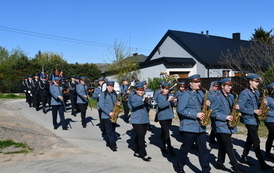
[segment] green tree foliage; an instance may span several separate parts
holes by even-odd
[[[271,34],[272,30],[272,28],[270,31],[266,31],[261,27],[258,28],[254,30],[256,31],[252,34],[251,40],[253,41],[257,41],[273,45],[274,43],[274,35]]]
[[[22,92],[22,85],[21,81],[23,80],[24,76],[36,74],[41,72],[43,67],[45,75],[49,77],[54,74],[56,69],[63,72],[63,77],[70,77],[71,75],[84,76],[88,77],[90,81],[94,81],[96,79],[101,76],[101,71],[97,65],[88,63],[84,64],[77,64],[79,63],[72,64],[68,64],[67,61],[62,58],[62,55],[60,55],[50,52],[41,53],[40,50],[36,56],[30,60],[27,56],[20,48],[14,49],[10,52],[5,48],[0,46],[0,92],[11,93],[18,92]]]
[[[131,56],[131,51],[130,47],[127,47],[125,43],[123,41],[117,42],[117,39],[114,43],[114,60],[112,60],[112,63],[108,64],[107,71],[108,69],[108,71],[107,75],[115,75],[115,77],[117,81],[121,81],[121,79],[125,77],[129,78],[129,79],[133,77],[138,78],[139,68],[140,57],[138,56]]]

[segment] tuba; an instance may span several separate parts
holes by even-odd
[[[265,102],[266,96],[267,91],[265,90],[263,90],[263,94],[261,98],[261,103],[259,107],[259,108],[262,112],[261,115],[258,115],[258,119],[261,121],[265,121],[266,118],[269,110],[270,110],[270,107],[266,106]]]
[[[205,90],[207,89],[201,87],[201,89],[205,91],[203,103],[202,107],[202,111],[205,115],[205,118],[204,119],[199,121],[202,126],[206,126],[208,125],[210,121],[210,117],[212,113],[212,110],[208,108],[210,107],[207,106],[208,94],[209,94],[208,90]]]
[[[228,125],[231,129],[232,128],[236,127],[239,119],[242,115],[236,108],[236,107],[238,103],[238,94],[234,93],[232,93],[236,96],[235,97],[234,103],[231,110],[231,115],[233,116],[233,120],[232,121],[228,121]]]

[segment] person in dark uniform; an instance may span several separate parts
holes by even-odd
[[[27,97],[27,101],[29,105],[29,107],[32,107],[33,105],[33,96],[32,92],[33,88],[32,90],[33,86],[33,80],[31,75],[28,75],[28,79],[26,83]]]
[[[80,110],[81,116],[81,120],[83,128],[86,128],[87,124],[86,126],[86,112],[88,104],[88,99],[89,101],[88,96],[89,98],[87,88],[88,88],[86,84],[86,77],[80,77],[80,83],[76,85],[77,101],[78,106]]]
[[[233,146],[231,136],[232,134],[237,132],[237,127],[229,127],[228,122],[233,120],[234,118],[232,114],[231,116],[232,110],[233,109],[239,109],[239,106],[237,105],[233,107],[235,99],[234,100],[234,95],[230,93],[233,85],[233,83],[230,78],[224,78],[219,81],[219,83],[221,87],[221,91],[216,94],[210,101],[211,103],[210,107],[213,111],[211,116],[213,120],[214,125],[212,125],[214,132],[216,132],[216,136],[219,144],[218,152],[218,156],[216,169],[220,169],[226,171],[232,171],[224,166],[225,159],[225,155],[227,154],[230,160],[232,167],[233,172],[237,173],[241,173],[245,172],[241,169],[239,164],[236,158],[233,150]],[[216,83],[213,84],[216,85]]]
[[[240,94],[238,103],[240,108],[239,110],[242,114],[241,121],[246,127],[248,132],[247,133],[247,137],[244,148],[241,160],[241,162],[247,164],[251,166],[255,165],[254,164],[248,161],[247,156],[250,151],[252,144],[257,158],[260,164],[261,171],[262,170],[274,169],[272,168],[274,167],[269,166],[265,161],[260,149],[260,140],[258,135],[258,131],[260,120],[259,122],[258,116],[262,115],[262,111],[263,110],[259,109],[260,100],[260,94],[258,90],[258,87],[260,83],[260,78],[258,74],[252,74],[246,77],[249,83],[249,87],[243,90]]]
[[[102,133],[103,134],[107,133],[106,132],[104,123],[102,119],[102,111],[99,106],[99,99],[102,92],[102,87],[105,82],[105,78],[102,77],[98,78],[99,87],[98,85],[98,87],[94,89],[94,92],[92,96],[93,99],[97,100],[97,106],[98,112],[100,123],[100,129]]]
[[[267,114],[267,116],[264,122],[268,130],[268,136],[265,145],[265,158],[269,159],[274,160],[274,156],[271,154],[271,150],[274,138],[274,83],[272,83],[266,86],[266,87],[268,91],[268,97],[266,98],[267,102],[267,107],[269,107],[270,108]]]
[[[161,130],[162,134],[161,133],[162,142],[162,146],[161,150],[164,154],[165,153],[169,152],[170,156],[174,156],[175,154],[171,145],[170,135],[169,131],[172,124],[172,120],[174,117],[173,109],[171,101],[173,100],[173,96],[170,94],[169,93],[170,84],[168,83],[161,85],[162,89],[162,92],[156,98],[156,100],[158,104],[158,113],[157,111],[158,120],[161,126]],[[166,147],[168,147],[168,151],[167,151]]]
[[[60,75],[61,79],[61,84],[63,88],[63,92],[62,90],[63,94],[64,100],[65,105],[67,105],[67,102],[69,98],[68,82],[67,78],[64,78],[64,77]]]
[[[62,89],[63,89],[61,85],[61,78],[54,78],[54,84],[50,86],[51,101],[52,111],[52,117],[54,129],[56,129],[61,125],[63,130],[68,130],[67,126],[65,123],[65,118],[64,113],[65,109],[63,100],[63,96]],[[59,111],[60,123],[57,123],[57,115]]]
[[[176,171],[180,173],[184,173],[183,167],[185,166],[187,160],[187,155],[194,143],[195,142],[197,146],[198,152],[198,156],[201,167],[203,173],[209,173],[211,169],[209,163],[209,152],[206,145],[206,137],[207,139],[206,130],[206,126],[202,126],[198,120],[204,120],[205,115],[202,111],[202,105],[204,101],[204,93],[200,90],[201,81],[199,73],[189,77],[188,78],[189,84],[188,89],[179,96],[178,101],[178,112],[182,115],[182,119],[180,123],[180,131],[182,131],[182,144],[180,148],[178,161],[177,164]]]
[[[33,85],[32,91],[33,97],[33,107],[37,110],[35,111],[39,111],[40,103],[40,99],[41,101],[40,96],[40,92],[39,83],[40,79],[39,78],[39,74],[35,74],[34,76]]]
[[[179,103],[178,102],[178,99],[181,94],[182,96],[182,93],[186,90],[185,83],[186,82],[179,82],[179,90],[177,90],[174,94],[175,102]],[[182,120],[182,116],[180,115],[178,111],[177,110],[177,114],[180,121]]]
[[[210,85],[209,92],[209,93],[208,99],[211,103],[212,101],[213,100],[215,96],[219,94],[219,86],[218,81],[212,81]],[[211,129],[212,127],[209,138],[209,143],[212,144],[218,144],[216,140],[215,141],[216,135],[216,134],[214,130],[212,129],[216,129],[212,126],[216,124],[215,123],[211,123]],[[211,121],[214,121],[212,118]]]
[[[116,136],[115,130],[116,128],[116,123],[111,123],[110,118],[116,114],[112,111],[114,111],[114,107],[117,105],[115,104],[119,105],[122,103],[118,101],[116,91],[115,93],[114,86],[114,81],[107,81],[106,84],[106,90],[100,94],[99,103],[99,107],[102,111],[102,113],[101,117],[105,125],[106,135],[106,145],[113,151],[117,151]]]
[[[131,123],[136,134],[134,142],[135,142],[134,156],[142,158],[145,161],[149,161],[153,158],[147,155],[145,141],[145,137],[147,130],[147,126],[149,122],[149,118],[147,110],[147,105],[145,102],[144,91],[144,87],[142,83],[135,85],[135,94],[133,94],[129,97],[129,101],[128,103],[129,107],[132,112],[131,113],[130,123]]]
[[[120,85],[120,87],[121,95],[122,95],[124,99],[122,101],[124,112],[124,116],[125,118],[124,120],[127,124],[129,121],[129,111],[128,104],[128,100],[126,99],[129,99],[124,97],[129,94],[130,91],[128,90],[129,86],[128,78],[123,78],[122,81],[122,85]]]
[[[43,110],[43,114],[44,113],[46,114],[47,110],[46,112],[46,104],[47,104],[49,100],[48,96],[49,98],[49,84],[47,80],[47,78],[45,75],[43,78],[42,76],[42,80],[39,80],[38,85],[40,94],[39,92],[39,94],[41,98]]]
[[[27,93],[28,95],[27,90],[27,85],[28,77],[26,76],[25,75],[23,81],[22,79],[22,84],[23,90],[25,94],[26,100],[26,104],[28,102],[27,97]]]
[[[71,76],[71,80],[72,81],[68,82],[69,98],[71,103],[71,108],[72,110],[71,115],[76,116],[77,110],[76,112],[77,104],[77,100],[76,85],[79,83],[76,80],[76,76],[72,75],[74,76]]]

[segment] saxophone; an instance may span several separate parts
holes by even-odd
[[[120,96],[117,96],[117,99],[114,106],[113,113],[114,111],[114,116],[111,116],[110,119],[111,123],[116,123],[120,112],[122,112],[122,107],[120,103],[121,103],[120,98]]]
[[[267,106],[266,106],[265,102],[266,96],[266,92],[268,91],[264,90],[263,91],[263,95],[261,99],[261,103],[259,107],[260,111],[261,109],[262,111],[261,115],[258,115],[258,119],[261,121],[265,121],[266,118],[269,110],[271,108]]]
[[[238,94],[234,93],[232,93],[236,96],[235,97],[234,103],[231,110],[231,115],[233,116],[233,120],[232,121],[228,121],[228,125],[231,129],[232,128],[236,127],[239,119],[242,115],[236,108],[236,107],[238,103]]]
[[[210,117],[212,113],[212,110],[208,108],[210,107],[207,106],[208,95],[209,94],[207,89],[206,91],[206,89],[201,87],[201,89],[205,91],[203,103],[202,107],[202,111],[205,115],[205,118],[204,119],[199,121],[202,126],[206,126],[208,125],[210,121]]]

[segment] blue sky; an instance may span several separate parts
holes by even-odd
[[[169,29],[196,33],[208,30],[210,35],[232,38],[232,33],[240,32],[243,40],[249,40],[255,28],[261,27],[269,32],[274,26],[273,24],[274,12],[273,8],[274,4],[274,0],[231,0],[227,1],[217,0],[202,1],[198,0],[187,1],[181,0],[140,0],[136,1],[124,0],[1,0],[1,8],[0,13],[1,17],[0,28],[0,45],[10,51],[19,47],[22,50],[31,58],[40,51],[61,54],[68,63],[100,63],[109,62],[114,59],[113,52],[113,47],[115,40],[124,42],[125,47],[131,47],[131,53],[136,53],[148,55],[164,35]]]

